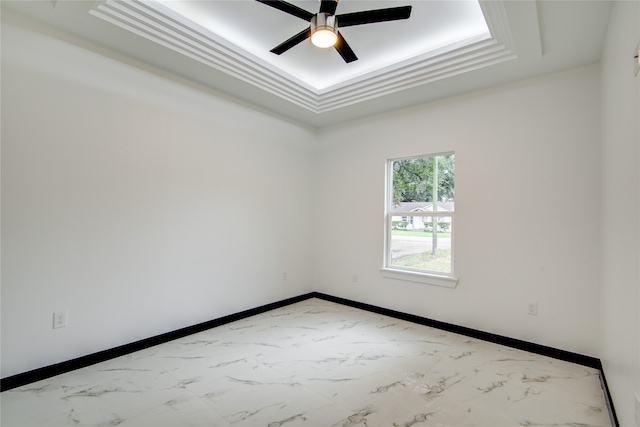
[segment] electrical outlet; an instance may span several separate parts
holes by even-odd
[[[282,279],[284,281],[286,281],[288,277],[287,272],[283,272]]]
[[[538,310],[538,306],[537,302],[529,302],[528,305],[527,310],[527,314],[532,315],[537,315]]]
[[[54,329],[66,327],[67,325],[67,311],[63,312],[54,313],[53,318],[53,327]]]
[[[357,274],[353,274],[352,279],[353,282],[356,283],[358,282],[358,276]]]

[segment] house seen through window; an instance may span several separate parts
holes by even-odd
[[[454,188],[454,169],[455,161],[454,152],[434,155],[388,160],[386,223],[386,245],[385,268],[437,275],[453,276]]]

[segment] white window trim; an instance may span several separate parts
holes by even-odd
[[[387,160],[386,172],[385,213],[384,252],[384,258],[383,263],[384,267],[380,269],[381,275],[386,278],[414,282],[442,287],[453,288],[457,286],[459,279],[454,276],[454,247],[453,243],[455,226],[453,225],[455,212],[395,212],[391,213],[389,209],[392,198],[392,188],[393,172],[392,163],[397,160],[422,157],[432,157],[449,154],[452,152],[446,152],[419,156],[415,156],[403,158],[391,159]],[[390,236],[393,216],[428,216],[451,217],[452,228],[451,235],[452,243],[451,264],[452,274],[441,274],[391,265],[391,247]]]
[[[454,288],[457,286],[459,279],[453,276],[442,276],[431,273],[422,272],[405,269],[386,267],[380,269],[380,274],[384,277],[390,279],[401,280],[449,288]]]

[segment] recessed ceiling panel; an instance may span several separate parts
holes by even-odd
[[[91,11],[93,15],[216,69],[220,70],[315,113],[321,113],[515,58],[509,31],[501,1],[479,3],[472,1],[370,1],[344,0],[338,5],[340,14],[412,4],[412,16],[407,20],[352,26],[340,30],[360,59],[346,64],[334,49],[318,49],[306,41],[278,56],[268,50],[309,26],[307,22],[256,1],[144,1],[105,0],[97,3]],[[300,1],[295,4],[312,12],[320,2]]]
[[[343,0],[338,3],[336,14],[340,14],[395,7],[413,4],[411,19],[349,27],[339,29],[359,59],[351,63],[345,63],[334,49],[323,49],[313,46],[308,39],[281,55],[271,54],[270,49],[310,26],[306,21],[255,1],[163,1],[159,3],[217,35],[285,72],[299,79],[319,91],[387,66],[466,40],[479,37],[490,38],[489,29],[479,3],[475,1],[432,1],[412,2],[400,0],[386,1]],[[289,2],[312,13],[318,12],[320,2],[316,0],[294,1]]]

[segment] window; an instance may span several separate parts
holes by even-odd
[[[453,273],[454,191],[454,173],[455,157],[453,152],[432,155],[388,160],[387,168],[387,185],[385,233],[385,259],[382,274],[386,277],[397,278],[453,287],[457,282]]]

